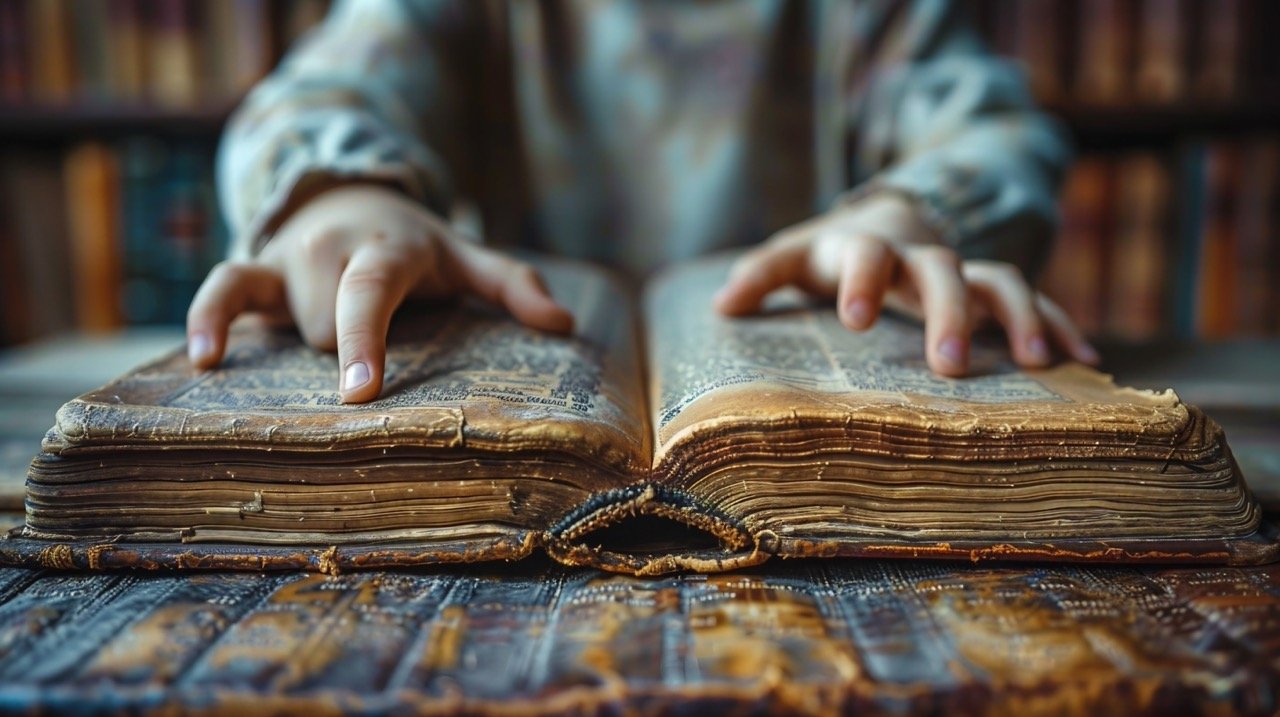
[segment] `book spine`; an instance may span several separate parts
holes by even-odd
[[[1164,286],[1167,270],[1165,259],[1169,249],[1166,245],[1170,190],[1168,174],[1159,157],[1151,153],[1142,153],[1121,159],[1117,171],[1117,191],[1115,236],[1113,241],[1111,279],[1107,288],[1107,333],[1130,340],[1149,340],[1161,334],[1165,326]]]
[[[1205,182],[1206,191],[1204,229],[1200,238],[1202,247],[1198,281],[1199,290],[1197,320],[1197,335],[1206,338],[1222,338],[1231,334],[1236,326],[1235,286],[1237,282],[1235,261],[1237,238],[1235,232],[1239,182],[1239,156],[1234,143],[1220,142],[1211,146],[1206,157]]]
[[[1061,34],[1057,30],[1061,26],[1062,6],[1058,0],[1031,0],[1014,3],[1008,11],[1012,18],[1012,51],[1025,65],[1031,88],[1035,95],[1043,101],[1057,101],[1066,94],[1061,71],[1062,61]]]
[[[152,73],[149,79],[155,103],[169,107],[189,107],[198,103],[201,91],[198,42],[196,28],[195,6],[186,0],[158,0],[152,17],[149,47],[150,68]]]
[[[1239,211],[1236,220],[1237,252],[1234,258],[1236,275],[1235,296],[1239,333],[1262,335],[1273,329],[1271,318],[1280,313],[1280,294],[1271,275],[1280,261],[1280,253],[1277,248],[1275,213],[1280,200],[1280,136],[1270,135],[1249,140],[1241,154],[1242,163]]]
[[[1079,3],[1081,21],[1076,93],[1082,101],[1098,104],[1116,104],[1126,102],[1131,89],[1135,21],[1133,4],[1127,0],[1083,0]]]
[[[0,102],[16,104],[28,99],[30,79],[30,68],[27,59],[28,48],[26,27],[27,23],[24,5],[20,0],[0,0]]]
[[[1238,96],[1240,85],[1239,75],[1242,34],[1242,4],[1240,0],[1215,0],[1203,6],[1202,21],[1202,46],[1198,64],[1195,70],[1194,85],[1197,97],[1213,101],[1228,101]]]
[[[74,326],[73,288],[71,283],[66,209],[60,157],[51,153],[21,150],[0,154],[0,186],[7,201],[3,209],[17,244],[16,251],[20,261],[20,272],[31,292],[25,304],[34,336],[69,330]]]
[[[123,324],[120,297],[121,278],[119,228],[120,183],[119,168],[115,154],[107,147],[98,143],[85,143],[70,150],[65,161],[65,176],[77,319],[80,327],[86,331],[101,332],[119,329]]]
[[[1157,103],[1177,101],[1185,95],[1186,56],[1187,52],[1185,45],[1188,6],[1186,0],[1143,0],[1139,30],[1138,65],[1136,79],[1136,95],[1143,100]]]
[[[32,98],[38,102],[50,104],[62,104],[71,100],[76,86],[74,49],[69,30],[70,25],[68,8],[65,0],[41,0],[26,4],[29,26],[28,35],[31,39],[31,66],[33,71]]]
[[[1173,292],[1174,324],[1175,333],[1182,338],[1192,338],[1196,335],[1199,265],[1201,258],[1201,237],[1203,233],[1206,213],[1205,198],[1205,169],[1207,149],[1204,144],[1196,142],[1189,145],[1183,149],[1180,164],[1180,195],[1182,199],[1178,220],[1179,227],[1175,274],[1170,286]]]
[[[146,71],[147,63],[145,22],[140,0],[108,0],[106,22],[102,30],[107,36],[112,58],[108,80],[110,91],[116,99],[131,103],[140,103],[146,99]]]
[[[1107,243],[1113,219],[1113,169],[1108,159],[1096,156],[1082,158],[1069,174],[1062,198],[1062,224],[1046,275],[1044,291],[1058,302],[1086,333],[1098,334],[1104,326],[1103,292],[1106,285]]]

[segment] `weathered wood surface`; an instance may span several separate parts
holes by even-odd
[[[1280,568],[985,567],[922,561],[793,561],[736,573],[640,579],[530,560],[463,569],[359,574],[72,572],[0,569],[0,711],[113,711],[179,713],[393,713],[460,710],[481,713],[779,713],[1154,714],[1274,714],[1280,700]]]

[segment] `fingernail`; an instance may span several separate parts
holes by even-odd
[[[955,337],[949,337],[940,342],[938,346],[938,352],[945,361],[956,368],[963,368],[965,363],[965,349],[961,340]]]
[[[188,352],[189,360],[193,363],[200,363],[212,353],[213,347],[212,342],[206,333],[198,332],[190,336],[188,342]]]
[[[370,378],[370,373],[366,364],[358,361],[349,364],[345,370],[342,391],[349,391],[364,385]]]
[[[1080,351],[1081,357],[1084,362],[1092,364],[1100,363],[1101,357],[1097,351],[1091,346],[1087,344],[1083,344]]]
[[[864,299],[858,298],[850,302],[846,307],[846,316],[850,323],[857,327],[865,327],[869,325],[873,318],[870,303]]]
[[[1048,346],[1043,336],[1039,335],[1035,335],[1028,340],[1026,346],[1027,352],[1032,360],[1038,364],[1047,364],[1050,360],[1050,356]]]

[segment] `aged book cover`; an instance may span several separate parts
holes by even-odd
[[[392,329],[384,395],[368,405],[341,405],[336,392],[337,359],[305,347],[292,333],[238,332],[221,370],[199,374],[178,352],[64,405],[28,475],[25,529],[0,545],[0,560],[43,565],[342,569],[523,557],[540,548],[563,562],[645,574],[682,570],[714,571],[758,563],[772,556],[895,556],[1064,560],[1251,563],[1273,560],[1278,550],[1216,424],[1172,393],[1116,388],[1106,376],[1072,363],[1035,373],[1015,370],[996,344],[974,350],[974,377],[951,381],[928,372],[919,326],[887,316],[864,334],[845,331],[831,311],[784,293],[759,318],[725,319],[713,314],[709,299],[728,269],[726,257],[681,266],[650,282],[638,306],[609,274],[577,263],[543,262],[549,285],[578,318],[578,333],[566,339],[525,329],[499,313],[469,303],[409,312]]]

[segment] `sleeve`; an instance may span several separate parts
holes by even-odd
[[[270,76],[253,89],[231,119],[219,149],[217,176],[219,196],[233,238],[231,254],[242,257],[257,255],[289,211],[319,188],[337,181],[372,181],[393,186],[445,215],[450,202],[450,180],[440,148],[462,145],[458,137],[465,65],[457,52],[465,23],[459,7],[448,3],[404,2],[400,0],[339,0],[319,27],[305,37]]]
[[[853,106],[853,177],[862,183],[844,197],[849,201],[876,191],[896,191],[915,201],[928,225],[965,257],[1011,261],[1032,277],[1045,262],[1057,218],[1056,193],[1072,154],[1065,133],[1055,121],[1035,109],[1022,71],[1015,65],[989,53],[966,20],[960,4],[943,0],[922,0],[900,9],[871,61],[867,90]]]

